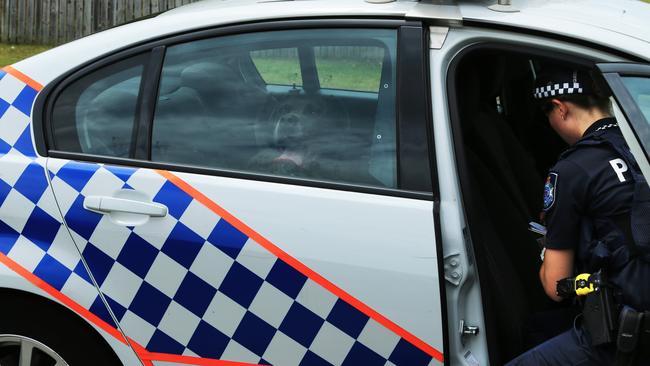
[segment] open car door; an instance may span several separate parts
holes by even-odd
[[[626,63],[609,63],[597,65],[611,89],[618,104],[614,103],[614,112],[621,130],[646,179],[650,179],[650,167],[649,163],[650,153],[650,65],[646,64]]]

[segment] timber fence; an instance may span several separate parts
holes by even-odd
[[[175,7],[201,0],[0,0],[0,42],[16,44],[40,44],[57,45],[146,16],[165,11]]]

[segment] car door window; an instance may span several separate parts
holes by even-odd
[[[319,46],[314,48],[315,58],[321,88],[376,92],[378,92],[380,82],[382,66],[384,58],[384,48],[379,46]]]
[[[131,156],[132,139],[139,92],[146,55],[139,55],[104,67],[88,74],[66,86],[54,102],[52,117],[53,144],[56,150],[124,158]]]
[[[639,108],[642,114],[644,115],[646,123],[650,123],[650,78],[644,77],[622,77],[622,81]],[[650,145],[650,141],[645,141],[645,144]]]
[[[395,108],[396,30],[357,30],[336,29],[332,30],[299,30],[257,33],[200,40],[168,47],[163,66],[160,88],[154,119],[151,157],[153,161],[231,170],[267,175],[396,188],[396,136]],[[375,49],[370,60],[366,54],[351,65],[349,52],[334,52],[319,62],[303,55],[325,54],[324,48],[342,46],[353,53],[371,44]],[[325,84],[340,90],[325,91],[300,85],[306,80],[318,80],[317,64],[329,66],[322,69],[327,80]],[[354,87],[363,79],[364,87]],[[280,88],[272,83],[286,85]]]
[[[276,48],[278,49],[256,50],[250,52],[250,56],[253,62],[255,67],[266,84],[298,86],[302,86],[302,78],[300,70],[300,66],[298,56],[298,52],[296,48]]]

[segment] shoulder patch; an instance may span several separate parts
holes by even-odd
[[[549,173],[546,182],[544,186],[544,204],[543,208],[545,212],[552,208],[555,201],[556,195],[556,187],[557,183],[558,175],[557,173]]]

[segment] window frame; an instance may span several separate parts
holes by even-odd
[[[431,106],[428,90],[428,77],[427,48],[423,41],[426,29],[421,22],[398,19],[350,19],[302,19],[233,25],[162,37],[143,44],[124,48],[90,61],[62,75],[46,86],[36,99],[33,122],[36,147],[39,155],[49,157],[192,173],[331,189],[434,201],[440,196],[435,173],[435,160],[432,135]],[[153,119],[166,47],[187,42],[222,36],[269,31],[311,29],[325,29],[329,28],[394,29],[397,33],[396,97],[395,104],[397,155],[397,176],[399,188],[387,188],[355,184],[288,177],[179,164],[151,162],[151,144]],[[135,128],[136,141],[132,141],[135,151],[133,158],[121,158],[63,151],[52,149],[53,135],[51,122],[54,102],[58,96],[69,84],[94,71],[139,53],[150,53],[143,73],[142,90],[138,100]],[[410,144],[423,142],[422,136],[426,137],[423,156],[414,156],[413,151],[404,148]],[[407,26],[419,32],[420,37],[404,36],[402,29]],[[410,77],[408,83],[402,82],[402,76],[411,74],[415,68],[418,72],[418,78]],[[426,176],[425,183],[412,181],[418,174]],[[412,171],[406,183],[402,177],[405,171]],[[404,133],[404,129],[409,129],[409,133]]]

